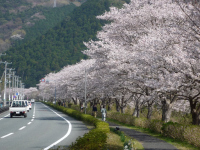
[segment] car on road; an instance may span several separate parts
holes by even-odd
[[[31,103],[34,103],[35,101],[35,99],[31,99]]]
[[[14,116],[24,116],[25,119],[27,116],[27,106],[25,101],[23,100],[14,100],[9,108],[10,118],[12,118]]]
[[[31,101],[28,101],[29,106],[29,110],[33,109],[32,108],[32,106]]]
[[[29,100],[24,100],[25,102],[26,107],[27,111],[28,113],[30,108],[28,101]]]

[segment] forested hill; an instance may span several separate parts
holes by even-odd
[[[51,29],[45,34],[36,39],[37,40],[27,42],[19,46],[14,47],[8,50],[6,56],[2,56],[2,61],[12,62],[12,65],[9,65],[9,67],[15,68],[17,74],[21,76],[24,83],[25,83],[26,87],[35,86],[43,76],[47,74],[52,71],[58,71],[65,66],[69,64],[73,64],[79,61],[83,58],[87,58],[80,52],[85,48],[82,41],[87,41],[90,39],[94,39],[97,32],[105,22],[98,20],[95,16],[99,15],[105,12],[105,10],[108,10],[112,3],[113,4],[110,0],[88,0],[79,7],[75,8],[72,13],[68,16],[60,23],[52,29]]]
[[[1,53],[9,49],[9,47],[14,46],[15,46],[16,42],[19,43],[18,42],[22,43],[28,40],[32,40],[41,35],[45,33],[51,28],[53,28],[57,23],[62,21],[65,17],[67,15],[77,6],[79,6],[87,0],[58,0],[56,1],[56,5],[54,8],[54,0],[0,0],[0,51]]]

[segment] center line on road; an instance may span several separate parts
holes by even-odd
[[[34,121],[34,119],[30,120],[33,121]]]
[[[21,130],[25,128],[27,126],[24,126],[19,129],[20,130]]]
[[[33,122],[29,122],[28,125],[32,123]]]
[[[8,137],[9,136],[15,133],[10,133],[6,135],[1,137],[2,138]]]

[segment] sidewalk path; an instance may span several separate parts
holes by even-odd
[[[120,129],[120,131],[122,131],[127,135],[131,137],[132,137],[140,142],[143,146],[145,150],[177,150],[177,148],[176,148],[170,144],[164,141],[157,138],[141,132],[137,131],[133,129],[128,128],[114,123],[107,121],[105,122],[109,123],[109,126],[114,128],[119,127]]]

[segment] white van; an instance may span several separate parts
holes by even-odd
[[[31,99],[31,103],[34,103],[35,101],[35,99]]]
[[[27,100],[24,100],[26,107],[28,113],[29,111],[29,104]]]
[[[24,116],[25,119],[27,116],[27,107],[24,100],[14,100],[9,108],[10,116],[11,119],[13,116]]]

